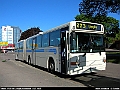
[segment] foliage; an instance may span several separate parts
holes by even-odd
[[[91,22],[93,18],[90,16],[82,14],[78,15],[76,15],[75,20],[78,21],[84,21],[82,20],[89,22]]]
[[[41,30],[37,27],[38,28],[35,27],[33,28],[31,28],[23,32],[22,33],[20,39],[18,41],[26,39],[30,37],[39,33],[40,32],[44,32]]]
[[[91,16],[102,15],[107,16],[107,14],[111,12],[112,13],[120,13],[120,0],[82,0],[82,1],[79,5],[79,10],[80,14],[90,15]]]
[[[119,33],[116,34],[115,40],[120,40],[120,31],[119,29]]]

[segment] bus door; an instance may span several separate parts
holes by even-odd
[[[35,65],[36,65],[36,38],[33,38],[32,41],[32,64]]]
[[[62,33],[61,31],[61,73],[62,73],[66,74],[67,68],[66,70],[67,66],[67,43],[66,45],[67,41],[66,38],[67,40],[67,34],[68,32],[67,31],[63,31]]]

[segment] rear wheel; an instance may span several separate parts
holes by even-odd
[[[15,55],[15,60],[18,61],[18,54]]]
[[[49,61],[49,65],[48,69],[50,73],[54,73],[55,71],[55,64],[53,60],[51,60]]]
[[[31,62],[31,58],[29,54],[28,59],[28,63],[30,66]]]

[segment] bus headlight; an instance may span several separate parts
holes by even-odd
[[[71,65],[79,65],[81,63],[77,62],[71,62]]]

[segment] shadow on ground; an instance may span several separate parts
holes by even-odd
[[[113,78],[104,76],[102,76],[95,74],[85,74],[83,75],[79,75],[71,78],[71,80],[73,80],[81,83],[85,85],[85,86],[92,87],[120,87],[120,79]]]
[[[103,76],[99,75],[96,73],[85,74],[77,75],[69,76],[71,75],[64,75],[60,73],[56,72],[54,73],[55,77],[59,77],[62,78],[67,79],[81,83],[88,87],[120,87],[120,79],[118,79],[110,77]],[[34,65],[30,65],[38,69],[48,72],[49,71],[45,68],[38,66]],[[23,62],[27,64],[29,63]]]

